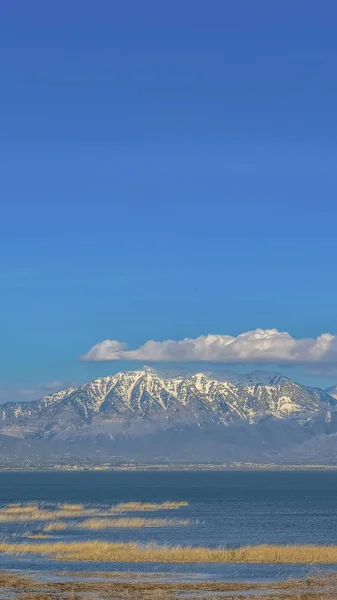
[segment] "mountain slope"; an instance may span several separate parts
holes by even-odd
[[[126,456],[150,458],[159,455],[168,459],[199,457],[198,460],[225,459],[237,460],[281,454],[304,443],[308,445],[311,437],[328,435],[337,432],[337,401],[325,391],[300,385],[276,373],[254,372],[247,375],[240,375],[226,371],[215,373],[198,373],[187,376],[180,374],[159,374],[146,367],[140,371],[121,372],[109,377],[100,378],[76,388],[68,388],[54,393],[34,402],[8,403],[0,406],[0,434],[28,440],[83,445],[83,452],[91,452],[96,447],[103,448],[107,454],[116,453]]]

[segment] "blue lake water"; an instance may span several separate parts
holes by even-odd
[[[78,503],[103,505],[134,501],[147,502],[162,502],[166,500],[187,501],[189,505],[176,511],[163,511],[147,515],[153,517],[167,516],[191,519],[192,524],[188,527],[179,527],[136,529],[113,529],[101,531],[88,531],[70,530],[53,534],[56,539],[104,539],[114,541],[137,541],[143,543],[153,541],[161,544],[198,545],[234,547],[250,544],[337,544],[337,471],[243,471],[101,472],[0,472],[0,503],[41,501]],[[228,579],[265,579],[301,575],[314,571],[316,566],[274,565],[222,565],[164,566],[119,565],[100,565],[94,567],[99,569],[160,570],[173,570],[178,573],[190,572]],[[26,568],[34,568],[34,558],[0,557],[0,567],[5,568],[19,567],[25,561]],[[17,525],[0,523],[0,537],[12,535],[15,529],[19,533],[25,527],[22,523]],[[53,562],[53,568],[69,568],[69,565]],[[70,568],[82,568],[77,562]],[[89,566],[87,562],[83,568],[88,571]],[[30,530],[34,531],[34,525],[30,524]]]

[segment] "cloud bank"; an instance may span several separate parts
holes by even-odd
[[[88,353],[81,357],[84,361],[101,361],[132,360],[148,362],[197,362],[201,361],[223,363],[273,363],[284,364],[330,363],[337,362],[337,337],[329,333],[324,333],[316,338],[308,338],[296,339],[287,332],[280,332],[276,329],[246,331],[235,337],[229,335],[211,334],[194,338],[186,338],[180,341],[166,340],[161,342],[150,340],[132,351],[125,343],[108,339],[98,343],[91,348]]]

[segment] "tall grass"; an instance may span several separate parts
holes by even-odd
[[[81,504],[66,504],[45,505],[37,503],[17,504],[11,504],[0,508],[0,522],[46,521],[73,518],[98,517],[111,517],[111,515],[117,513],[140,512],[150,512],[164,510],[176,510],[183,506],[187,506],[188,502],[173,502],[168,501],[161,503],[144,503],[138,502],[122,503],[108,507],[87,507]]]
[[[170,501],[166,501],[161,503],[132,502],[124,503],[120,503],[116,505],[111,507],[111,512],[149,512],[163,510],[176,510],[182,507],[188,506],[188,502],[182,501],[175,501],[177,502]]]
[[[20,511],[18,510],[14,512],[6,510],[0,511],[0,522],[18,522],[41,521],[48,521],[56,519],[80,517],[110,516],[111,516],[111,513],[94,509],[86,509],[81,511],[67,510],[52,510],[36,507],[33,509]]]
[[[25,504],[13,504],[7,505],[4,507],[0,509],[0,514],[9,515],[25,514],[29,514],[39,510],[39,505],[38,505],[34,503],[27,503]]]
[[[64,511],[73,511],[78,512],[83,510],[84,509],[84,505],[82,504],[73,504],[65,503],[60,505],[60,509]]]
[[[82,529],[97,530],[111,528],[129,528],[164,527],[182,527],[190,525],[192,522],[188,519],[150,518],[141,518],[137,517],[131,518],[123,517],[111,519],[107,518],[96,518],[98,517],[80,521],[62,521],[50,522],[43,526],[43,532],[59,531],[69,529]]]
[[[155,563],[295,563],[316,563],[337,564],[337,546],[275,546],[269,545],[249,546],[231,550],[220,548],[213,549],[202,547],[175,547],[157,546],[153,544],[144,546],[134,543],[112,543],[101,541],[88,541],[86,542],[29,543],[12,544],[8,543],[0,543],[0,552],[7,553],[37,553],[50,555],[58,560],[75,561],[131,562],[138,563],[144,562]]]
[[[88,519],[79,525],[81,528],[97,530],[98,529],[113,528],[133,528],[156,527],[179,527],[187,526],[190,524],[190,520],[186,519],[153,518],[126,518],[105,519],[97,518]]]
[[[66,530],[67,528],[67,523],[65,522],[59,521],[55,522],[51,521],[53,522],[48,523],[42,527],[44,532],[59,531]]]

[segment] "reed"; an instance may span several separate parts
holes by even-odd
[[[40,521],[47,521],[72,518],[99,517],[111,517],[112,514],[134,512],[150,512],[164,510],[176,510],[184,506],[188,506],[188,502],[176,502],[166,501],[162,503],[144,503],[138,502],[122,503],[109,507],[87,507],[82,504],[71,504],[67,503],[59,505],[58,504],[45,506],[41,503],[14,504],[10,504],[0,508],[0,522],[17,522]]]
[[[87,517],[96,517],[111,516],[111,512],[93,508],[91,509],[74,510],[70,509],[48,509],[36,507],[34,509],[19,511],[20,510],[14,511],[0,510],[0,522],[18,522],[41,521],[48,521],[57,519],[61,519]]]
[[[68,529],[81,529],[98,530],[112,528],[132,528],[155,527],[181,527],[188,526],[192,523],[189,519],[159,518],[141,518],[137,517],[131,518],[123,517],[111,519],[107,518],[96,518],[98,517],[80,521],[60,521],[48,523],[42,527],[44,532],[59,531]]]
[[[274,546],[270,545],[250,546],[234,549],[195,547],[175,547],[159,546],[152,544],[142,546],[136,543],[111,543],[98,540],[83,542],[29,543],[20,543],[16,544],[6,543],[0,543],[0,552],[7,553],[37,553],[50,555],[58,560],[75,561],[133,562],[166,563],[230,563],[234,562],[243,563],[314,563],[337,564],[337,546]]]
[[[190,520],[186,519],[153,518],[126,518],[104,519],[106,518],[94,518],[86,520],[79,525],[81,528],[93,530],[111,528],[133,528],[156,527],[182,527],[190,525]]]
[[[28,503],[24,504],[13,504],[7,505],[4,507],[0,509],[0,514],[8,515],[25,514],[29,514],[34,512],[39,509],[39,505],[38,505],[34,503]]]
[[[150,512],[162,510],[176,510],[182,507],[188,506],[188,502],[182,501],[165,501],[161,503],[136,502],[120,503],[110,508],[111,512]]]
[[[53,522],[52,520],[52,522],[45,524],[42,529],[46,532],[56,531],[60,531],[68,529],[67,528],[67,523],[65,522],[59,521]]]
[[[77,512],[81,511],[85,508],[83,504],[73,504],[65,503],[60,505],[60,509],[64,511],[71,511]]]
[[[0,522],[18,522],[41,521],[47,521],[55,519],[64,518],[74,517],[74,511],[51,511],[43,509],[37,509],[33,511],[11,514],[13,513],[4,513],[0,512]],[[95,516],[98,512],[94,512],[89,515],[86,516]]]

